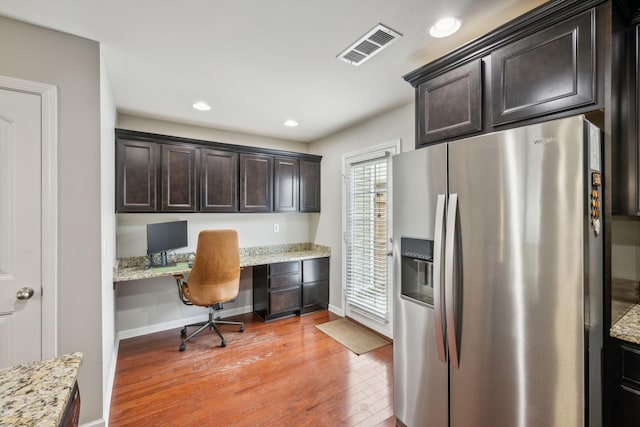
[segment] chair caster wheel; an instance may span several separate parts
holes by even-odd
[[[186,345],[184,343],[180,345],[179,350],[181,352],[182,352],[186,349]]]
[[[185,328],[181,329],[180,334],[181,332],[181,337],[185,338],[184,337],[186,336],[187,332],[186,326]]]
[[[244,330],[245,330],[243,325],[242,325],[239,330],[239,332],[244,332]]]
[[[223,340],[220,345],[220,347],[226,347],[227,344],[225,340]]]

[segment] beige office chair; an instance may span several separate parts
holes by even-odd
[[[240,326],[239,332],[244,332],[244,326],[242,322],[221,321],[220,317],[214,318],[214,310],[222,309],[222,303],[233,300],[239,294],[240,264],[238,236],[236,230],[204,230],[199,233],[195,257],[187,282],[183,282],[184,275],[173,275],[176,280],[181,301],[187,305],[205,306],[209,308],[209,321],[186,325],[181,331],[182,341],[179,350],[184,351],[186,347],[186,342],[204,330],[208,328],[217,333],[221,340],[220,347],[225,347],[227,342],[216,325],[233,325]],[[199,329],[187,336],[187,327],[199,326]]]

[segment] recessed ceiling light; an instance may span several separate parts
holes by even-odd
[[[439,38],[446,37],[451,35],[458,31],[461,26],[461,20],[453,17],[446,17],[439,20],[430,28],[429,33],[432,37]]]
[[[197,102],[193,104],[192,103],[192,107],[197,110],[202,111],[207,111],[211,109],[211,108],[207,103],[203,102]]]
[[[284,125],[290,127],[294,127],[298,126],[298,122],[292,119],[291,119],[284,121]]]

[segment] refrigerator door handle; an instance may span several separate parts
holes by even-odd
[[[446,321],[447,329],[447,339],[449,354],[450,365],[455,368],[459,368],[459,358],[456,335],[457,331],[456,324],[454,291],[454,262],[456,235],[456,222],[458,199],[457,194],[450,194],[449,198],[446,227],[445,268],[444,276]]]
[[[442,253],[444,232],[445,194],[438,194],[437,199],[435,221],[434,250],[433,277],[434,312],[435,318],[435,334],[438,359],[446,364],[445,339],[443,324],[442,303],[443,303],[441,290],[442,288]]]

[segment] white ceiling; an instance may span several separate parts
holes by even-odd
[[[412,87],[402,79],[403,75],[545,2],[540,0],[234,0],[0,0],[0,14],[9,17],[95,40],[101,43],[108,76],[119,112],[135,115],[304,142],[313,141],[387,110],[412,102],[414,94]],[[335,56],[379,23],[383,23],[404,36],[358,67],[339,61]],[[463,18],[462,30],[447,39],[432,39],[425,30],[436,20],[446,14]],[[197,112],[190,107],[197,100],[207,101],[213,108],[207,112]],[[288,117],[297,120],[301,126],[289,129],[282,124]]]

